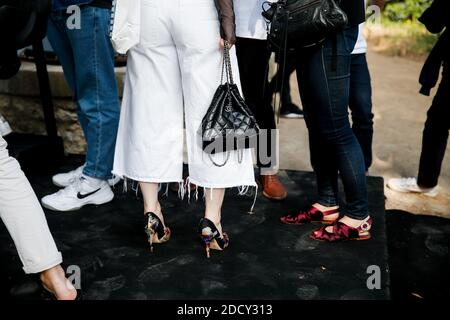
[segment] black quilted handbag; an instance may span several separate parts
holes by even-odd
[[[347,15],[337,4],[338,0],[280,0],[276,3],[266,2],[263,6],[263,15],[271,24],[268,34],[268,40],[272,50],[277,52],[314,46],[321,43],[330,35],[342,29],[347,25],[348,21]]]
[[[207,112],[202,121],[199,133],[202,138],[203,150],[209,155],[211,160],[215,165],[220,167],[225,165],[229,158],[231,151],[239,150],[240,160],[241,162],[243,150],[254,147],[254,143],[259,132],[259,127],[252,112],[241,96],[238,88],[233,79],[230,55],[230,46],[226,42],[224,52],[221,83],[216,91],[212,102]],[[226,161],[222,164],[218,164],[212,159],[211,155],[219,153],[226,153]],[[224,84],[224,75],[227,81]]]

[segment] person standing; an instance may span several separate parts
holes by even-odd
[[[270,92],[267,78],[270,53],[268,49],[267,38],[266,23],[261,14],[264,0],[249,1],[247,0],[234,0],[234,4],[236,13],[236,32],[237,36],[236,49],[244,98],[246,102],[254,112],[256,119],[262,130],[258,138],[257,159],[257,165],[260,169],[260,183],[263,195],[267,198],[273,200],[284,200],[287,196],[287,192],[285,188],[278,178],[278,169],[279,165],[278,152],[278,137],[272,103],[272,96]]]
[[[310,234],[313,239],[333,242],[351,240],[368,240],[371,236],[372,219],[369,215],[367,185],[364,158],[360,145],[350,125],[348,113],[350,86],[351,53],[354,49],[359,33],[359,24],[365,21],[365,9],[364,0],[341,0],[340,5],[348,17],[349,22],[346,28],[327,37],[324,43],[310,48],[297,48],[297,73],[299,87],[309,134],[311,161],[316,177],[319,196],[317,202],[307,209],[282,216],[280,221],[287,224],[303,224],[317,221],[331,226],[321,228]],[[346,199],[346,206],[345,215],[340,216],[338,189],[338,179],[339,175],[343,182]]]
[[[189,171],[187,191],[191,183],[204,190],[205,208],[204,217],[200,220],[198,231],[204,241],[208,258],[211,249],[221,251],[228,247],[229,238],[222,228],[222,207],[226,188],[256,186],[251,150],[229,152],[228,157],[223,154],[208,155],[202,148],[202,137],[199,130],[221,80],[224,45],[235,45],[235,20],[232,0],[188,0],[178,1],[156,0],[141,0],[140,42],[128,51],[127,70],[113,172],[122,178],[137,181],[143,194],[146,229],[150,245],[168,242],[172,234],[165,222],[158,196],[158,186],[163,183],[183,182],[183,143],[186,136]],[[231,48],[231,63],[234,74],[238,77],[236,54]]]
[[[440,33],[445,29],[429,56],[421,72],[420,81],[422,87],[420,93],[429,96],[431,90],[438,82],[440,70],[442,69],[442,79],[432,104],[428,111],[423,134],[422,147],[418,175],[418,177],[390,179],[387,185],[390,189],[398,192],[423,194],[427,196],[435,197],[439,194],[438,183],[441,169],[447,146],[450,127],[450,97],[449,93],[450,83],[450,37],[448,29],[450,4],[445,0],[435,0],[419,19],[427,28],[431,33]]]
[[[83,166],[73,171],[53,176],[53,183],[63,189],[56,193],[42,198],[43,207],[57,211],[67,211],[76,210],[88,204],[100,205],[112,201],[114,197],[111,187],[118,179],[113,179],[112,170],[116,137],[120,112],[118,92],[114,69],[114,51],[110,42],[109,31],[112,4],[110,0],[55,0],[53,4],[53,11],[49,19],[48,32],[48,38],[63,67],[65,77],[73,93],[77,106],[78,118],[84,133],[87,144],[86,162]],[[80,25],[74,28],[67,23],[72,12],[67,14],[68,5],[78,5],[80,12]]]

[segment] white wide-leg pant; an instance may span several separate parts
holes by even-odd
[[[198,133],[199,128],[221,79],[222,53],[220,46],[220,38],[218,16],[213,0],[142,0],[141,19],[141,43],[129,51],[127,70],[118,136],[117,140],[113,173],[121,177],[143,182],[164,183],[182,181],[183,152],[184,139],[186,139],[189,168],[189,182],[207,188],[225,188],[249,186],[256,186],[253,168],[252,150],[245,150],[242,158],[235,152],[231,152],[228,162],[222,167],[215,166],[201,147],[201,137]],[[232,49],[232,62],[235,82],[239,80],[236,55]],[[216,163],[223,163],[225,158],[224,154],[217,154],[212,157]]]
[[[62,262],[62,257],[56,246],[48,227],[44,213],[34,192],[16,160],[8,155],[6,142],[0,135],[0,216],[7,228],[14,242],[26,273],[38,273],[58,265]]]

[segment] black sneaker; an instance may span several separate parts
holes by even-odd
[[[291,103],[284,105],[281,107],[280,116],[281,117],[283,118],[294,119],[304,118],[304,114],[302,110],[296,105],[292,103]]]

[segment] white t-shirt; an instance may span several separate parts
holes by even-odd
[[[267,37],[267,25],[265,20],[261,14],[263,10],[262,7],[263,4],[266,0],[234,0],[234,6],[236,18],[236,33],[238,37],[265,40]],[[276,2],[278,0],[268,0],[268,1],[272,2]]]
[[[359,26],[359,32],[358,39],[356,43],[355,47],[352,53],[353,54],[362,54],[367,52],[367,42],[364,36],[365,23],[361,23]]]

